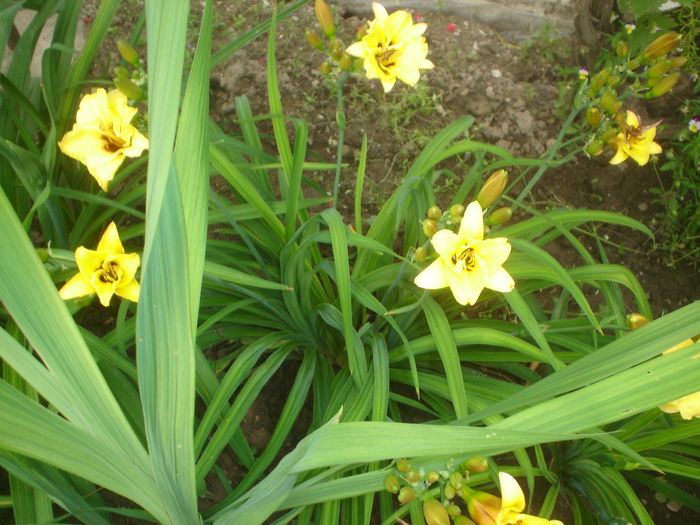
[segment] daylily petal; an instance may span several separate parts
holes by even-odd
[[[486,275],[484,282],[484,286],[492,290],[504,293],[512,291],[515,286],[515,283],[512,277],[506,270],[500,267]]]
[[[137,108],[129,106],[127,96],[118,90],[114,89],[107,94],[109,110],[112,112],[112,120],[122,124],[126,124],[130,126],[131,121],[137,112]]]
[[[65,300],[84,296],[95,293],[94,289],[81,273],[78,273],[67,282],[64,285],[59,291],[60,297]]]
[[[448,286],[448,283],[445,277],[445,269],[444,264],[441,259],[438,259],[433,262],[414,278],[414,282],[418,287],[426,289],[440,289]]]
[[[376,2],[372,2],[372,9],[374,13],[376,19],[381,20],[382,20],[389,17],[388,13],[384,7],[384,6]]]
[[[443,260],[448,261],[451,259],[460,243],[460,237],[449,229],[443,229],[435,233],[431,239],[431,243],[436,252]]]
[[[420,78],[420,72],[413,62],[409,62],[405,60],[401,60],[397,62],[394,71],[398,79],[409,85],[413,86],[417,83]]]
[[[103,191],[108,192],[108,185],[113,179],[116,172],[123,162],[125,158],[123,155],[115,155],[104,163],[97,164],[95,163],[87,169],[96,180]]]
[[[639,118],[635,112],[628,110],[626,112],[626,125],[632,128],[638,128],[640,125]]]
[[[452,292],[457,302],[463,305],[472,305],[476,303],[484,287],[484,271],[478,267],[471,271],[457,273],[448,269],[445,272],[445,276]]]
[[[99,126],[106,116],[105,114],[108,104],[107,94],[104,88],[98,88],[95,92],[84,95],[80,102],[76,117],[76,124],[81,125],[86,125]]]
[[[458,235],[459,235],[460,239],[483,239],[483,220],[482,209],[480,205],[477,201],[473,201],[467,206],[461,222]]]
[[[395,84],[395,79],[387,80],[381,79],[381,81],[384,91],[387,93],[392,90]]]
[[[133,278],[140,264],[140,256],[136,253],[131,253],[129,254],[123,254],[107,258],[107,261],[114,261],[118,266],[124,270],[124,280],[125,282]]]
[[[127,284],[116,289],[115,292],[117,295],[126,299],[134,302],[138,302],[139,295],[140,291],[140,286],[138,282],[134,279]]]
[[[364,57],[366,54],[366,46],[363,41],[359,41],[352,44],[344,51],[351,56],[360,57]]]
[[[520,513],[525,507],[525,498],[523,492],[515,478],[506,472],[499,472],[499,479],[501,491],[502,505],[502,509],[512,510]]]
[[[99,298],[100,302],[103,306],[108,307],[110,303],[111,299],[115,292],[115,287],[113,283],[105,283],[99,282],[99,279],[93,279],[92,283],[95,289],[95,292]]]
[[[97,249],[98,252],[109,252],[113,254],[124,254],[124,249],[120,239],[115,222],[111,222],[103,234],[98,244]]]
[[[488,264],[490,268],[500,267],[509,257],[511,250],[511,245],[505,237],[489,239],[479,242],[477,249],[479,256],[488,261]]]
[[[629,155],[638,165],[643,166],[647,164],[650,158],[650,152],[646,149],[638,147],[633,147],[628,150]]]
[[[97,251],[90,250],[82,246],[76,249],[75,256],[77,265],[80,271],[86,278],[101,268],[105,255]]]
[[[622,147],[620,147],[617,151],[613,158],[610,159],[609,163],[613,165],[619,164],[625,161],[629,156],[629,155],[626,150]]]
[[[88,126],[76,126],[70,131],[68,131],[58,143],[59,147],[64,154],[79,161],[84,163],[87,153],[93,150],[102,150],[104,143],[103,135],[99,128]]]

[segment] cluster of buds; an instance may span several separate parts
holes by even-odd
[[[446,470],[425,472],[423,468],[417,469],[406,459],[399,459],[395,465],[395,472],[386,477],[385,484],[386,491],[397,495],[397,500],[402,504],[407,504],[417,498],[422,498],[422,508],[427,525],[473,525],[474,521],[464,514],[464,502],[460,505],[456,497],[461,497],[465,503],[464,492],[469,490],[466,486],[470,474],[483,473],[488,469],[488,463],[485,458],[478,456],[469,459],[455,467],[450,464],[446,465]],[[432,495],[436,486],[440,488],[440,499],[436,499]]]
[[[305,32],[305,36],[307,41],[313,48],[324,52],[327,56],[327,60],[323,62],[320,68],[323,75],[327,76],[331,75],[334,69],[341,71],[348,71],[354,69],[354,59],[345,53],[345,45],[336,37],[336,28],[333,13],[330,7],[325,0],[315,0],[315,12],[323,37],[314,29],[310,29]]]
[[[606,144],[615,149],[620,145],[614,140],[625,133],[627,111],[623,107],[623,102],[620,90],[626,89],[625,80],[632,78],[631,91],[646,98],[656,98],[669,92],[676,84],[681,76],[679,70],[687,61],[681,56],[667,57],[678,45],[682,35],[674,32],[668,32],[658,37],[635,58],[629,58],[629,47],[625,39],[620,39],[614,44],[615,54],[622,61],[618,64],[605,67],[589,78],[586,94],[590,102],[585,114],[585,120],[588,126],[596,132],[584,150],[591,157],[602,153]],[[634,72],[642,66],[647,66],[640,74]]]
[[[115,87],[129,99],[134,101],[138,101],[145,98],[145,93],[142,87],[145,83],[146,75],[141,58],[131,44],[125,40],[117,40],[117,48],[120,54],[126,63],[126,66],[122,65],[116,67],[114,71],[115,75],[113,82]]]

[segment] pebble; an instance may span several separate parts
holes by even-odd
[[[494,69],[490,71],[493,78],[500,78],[502,77],[502,73],[501,71],[497,69]]]

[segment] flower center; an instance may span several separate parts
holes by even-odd
[[[121,269],[118,263],[112,261],[103,263],[101,268],[98,272],[98,277],[101,282],[106,283],[113,283],[118,281],[121,279],[122,273]]]
[[[458,272],[474,270],[477,264],[476,256],[474,249],[465,245],[461,245],[450,258],[453,264]]]
[[[103,147],[107,152],[114,153],[124,148],[126,144],[126,141],[119,137],[114,131],[113,126],[108,126],[110,127],[106,129],[104,126],[100,126],[102,131],[103,139]]]

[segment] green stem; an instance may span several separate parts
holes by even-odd
[[[345,120],[343,88],[345,82],[349,76],[347,72],[344,72],[337,81],[336,86],[336,95],[337,103],[336,120],[338,127],[338,138],[336,159],[336,167],[332,198],[332,205],[334,209],[337,209],[339,187],[342,169],[342,161],[346,124]]]

